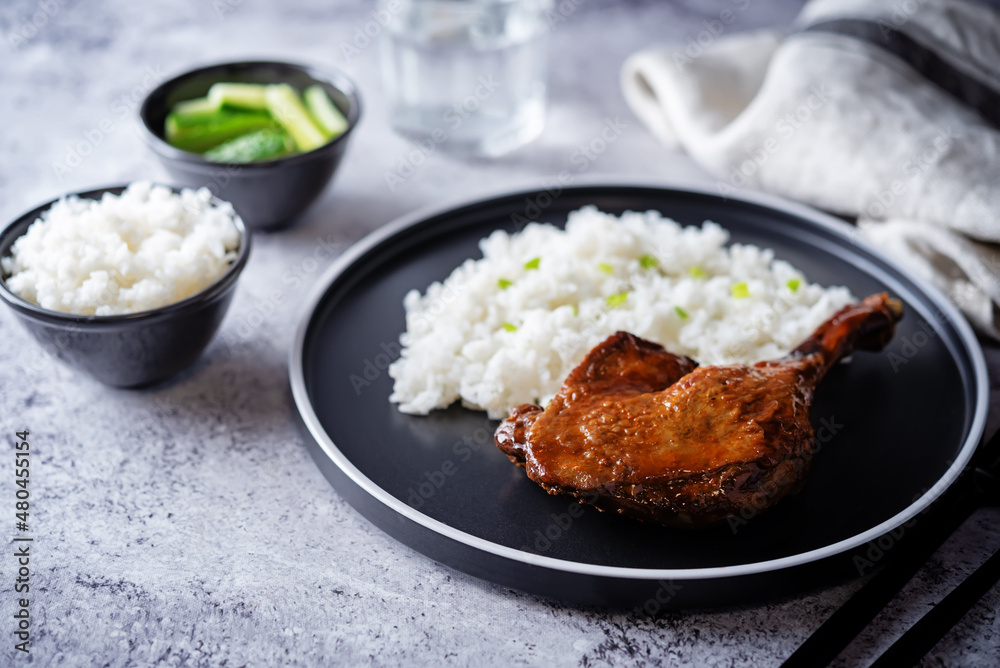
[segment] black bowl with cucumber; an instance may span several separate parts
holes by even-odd
[[[247,61],[214,65],[187,72],[164,83],[150,93],[139,111],[148,143],[178,185],[209,188],[215,195],[230,202],[251,229],[271,230],[289,226],[319,198],[339,165],[352,132],[360,116],[360,100],[354,84],[340,72],[299,64],[270,61]]]

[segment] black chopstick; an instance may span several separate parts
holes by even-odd
[[[914,665],[936,645],[941,639],[1000,579],[1000,549],[897,640],[869,668],[891,668]]]
[[[918,518],[917,524],[900,538],[882,569],[828,619],[782,664],[783,668],[826,666],[836,658],[897,594],[937,549],[971,514],[980,505],[976,487],[976,473],[971,465],[949,490]],[[985,467],[988,473],[994,475],[1000,462],[1000,431],[987,442],[981,445],[973,462]]]
[[[898,541],[884,567],[829,618],[782,664],[783,668],[815,668],[828,665],[888,604],[942,543],[962,524],[976,507],[972,494],[967,491],[969,485],[963,485],[962,494],[952,494],[949,499],[942,499],[923,516],[912,530]]]

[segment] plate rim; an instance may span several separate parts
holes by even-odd
[[[529,197],[547,190],[544,183],[536,181],[533,186],[508,187],[496,192],[423,207],[399,217],[372,231],[351,246],[327,268],[308,293],[289,355],[289,378],[294,404],[309,435],[338,468],[366,493],[391,511],[422,527],[465,546],[525,565],[596,577],[651,581],[667,580],[684,581],[736,577],[772,572],[809,564],[842,554],[870,542],[904,524],[924,510],[955,482],[978,446],[986,426],[989,406],[989,380],[983,351],[967,319],[946,296],[928,281],[914,274],[862,238],[851,225],[815,208],[769,193],[750,191],[725,196],[707,187],[625,177],[619,178],[604,176],[561,185],[561,191],[626,187],[661,190],[709,196],[768,208],[808,220],[867,252],[904,276],[929,297],[954,328],[970,359],[977,398],[969,432],[956,458],[942,476],[930,488],[901,511],[863,532],[821,547],[780,558],[735,565],[700,568],[636,568],[585,563],[540,555],[501,545],[457,529],[420,512],[390,494],[361,472],[339,449],[323,428],[310,402],[305,382],[303,358],[306,335],[321,302],[336,279],[369,251],[383,242],[424,221],[459,209],[517,196]]]

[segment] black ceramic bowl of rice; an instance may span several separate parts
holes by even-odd
[[[79,308],[88,290],[69,291],[41,284],[54,278],[43,266],[26,275],[25,264],[15,259],[15,245],[40,218],[51,219],[55,207],[73,206],[78,212],[102,202],[102,198],[122,196],[125,185],[76,193],[43,204],[20,216],[0,232],[0,299],[8,305],[45,351],[106,384],[121,387],[144,386],[169,378],[195,362],[216,333],[232,300],[237,281],[250,253],[250,236],[238,215],[233,214],[228,204],[212,198],[210,206],[227,211],[234,230],[226,232],[229,245],[214,265],[220,274],[192,292],[189,284],[180,298],[158,306],[142,308],[144,293],[157,293],[156,280],[139,287],[113,270],[85,268],[96,252],[69,252],[58,261],[83,266],[88,280],[101,282],[89,291],[102,311],[121,311],[123,300],[140,310],[103,315],[65,312],[53,308],[52,299],[60,300],[61,295],[72,295],[73,306]],[[161,252],[165,256],[183,246],[166,231],[146,249],[148,259]],[[119,265],[139,262],[118,244]],[[162,197],[185,195],[181,190],[155,187]],[[51,254],[55,242],[35,245],[35,251]],[[140,241],[123,233],[122,243],[139,246]],[[179,262],[198,262],[182,254],[174,258]],[[25,287],[28,275],[37,285]],[[200,193],[201,206],[205,204],[207,193]],[[164,282],[175,288],[179,280]],[[123,298],[123,292],[135,296],[131,299]],[[41,295],[48,308],[38,302]]]

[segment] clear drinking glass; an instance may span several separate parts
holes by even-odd
[[[419,143],[433,142],[435,148],[451,154],[497,156],[523,145],[539,135],[544,125],[546,97],[546,65],[548,42],[547,11],[552,7],[552,0],[390,0],[382,6],[393,14],[382,39],[382,67],[391,125],[398,134]]]

